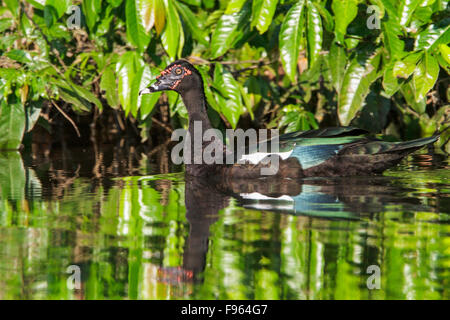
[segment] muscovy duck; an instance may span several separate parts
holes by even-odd
[[[279,152],[277,156],[279,161],[275,175],[284,178],[299,178],[319,176],[346,176],[378,174],[398,163],[406,155],[434,142],[439,138],[439,133],[430,137],[403,142],[387,142],[367,136],[369,132],[365,130],[353,127],[332,127],[330,128],[288,133],[278,136],[279,144]],[[212,128],[207,112],[207,105],[204,92],[204,86],[201,74],[192,64],[184,60],[177,60],[165,68],[157,78],[156,82],[140,92],[140,94],[152,93],[157,91],[172,90],[180,94],[188,112],[189,120],[189,135],[194,138],[194,122],[198,121],[201,125],[202,132]],[[186,164],[186,173],[195,176],[210,176],[216,178],[242,178],[246,179],[262,177],[261,169],[271,165],[266,161],[262,161],[261,153],[255,148],[255,153],[244,156],[245,163],[225,164]],[[212,142],[201,142],[203,150]],[[223,144],[224,157],[228,152]]]

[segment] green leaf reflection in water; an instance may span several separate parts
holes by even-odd
[[[388,177],[292,182],[236,183],[227,185],[186,178],[181,174],[123,177],[100,183],[87,177],[77,177],[64,189],[51,189],[45,174],[24,166],[18,153],[0,157],[0,271],[0,299],[306,299],[450,299],[450,245],[448,165],[428,170],[410,164],[388,172]],[[81,271],[81,289],[73,290],[67,286],[69,265],[79,266]],[[370,265],[379,266],[381,273],[380,289],[369,290],[366,283],[370,275],[367,271]],[[260,195],[258,201],[248,195]],[[294,211],[285,206],[290,202]]]

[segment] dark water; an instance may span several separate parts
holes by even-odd
[[[313,179],[302,181],[276,181],[266,180],[213,184],[200,179],[186,179],[180,167],[169,165],[167,150],[160,150],[147,156],[134,149],[123,150],[117,148],[87,149],[53,152],[50,158],[35,158],[17,153],[0,153],[0,299],[450,299],[450,167],[448,157],[443,154],[422,152],[409,157],[399,166],[378,177],[359,177],[335,179]],[[73,280],[80,274],[80,289],[72,288]]]

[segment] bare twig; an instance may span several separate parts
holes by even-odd
[[[168,126],[154,117],[151,118],[153,122],[157,124],[167,131],[167,132],[171,134],[173,131],[173,129]]]
[[[78,129],[78,128],[73,120],[62,110],[50,96],[49,91],[47,91],[47,93],[49,97],[49,99],[53,106],[69,121],[72,125],[76,132],[78,137],[81,137],[81,135]]]

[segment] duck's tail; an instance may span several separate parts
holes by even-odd
[[[432,136],[424,138],[416,139],[404,142],[399,142],[391,144],[391,147],[384,151],[385,152],[398,152],[403,151],[412,152],[432,143],[436,142],[439,138],[441,133],[437,133]]]

